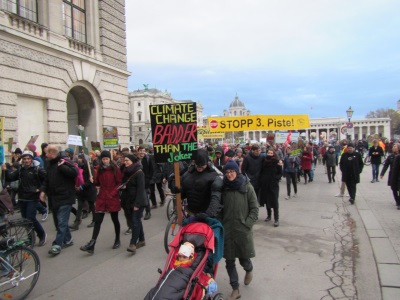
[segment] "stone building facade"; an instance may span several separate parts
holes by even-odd
[[[163,92],[154,88],[148,88],[145,84],[145,89],[129,92],[129,100],[130,106],[129,108],[131,124],[131,144],[134,145],[146,144],[150,143],[152,139],[151,132],[151,125],[149,105],[172,104],[188,102],[195,102],[191,100],[175,100],[168,91]],[[197,119],[198,125],[202,125],[203,113],[203,107],[200,102],[196,101]]]
[[[37,146],[42,142],[55,143],[65,148],[69,134],[77,135],[77,125],[84,125],[88,141],[102,141],[102,131],[104,126],[117,126],[121,143],[128,143],[130,134],[129,121],[127,80],[130,74],[127,70],[125,14],[125,0],[30,0],[22,1],[0,0],[0,87],[0,116],[5,116],[5,138],[13,137],[15,146],[24,147],[32,135],[39,135]]]

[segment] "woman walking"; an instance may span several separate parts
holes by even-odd
[[[229,161],[224,167],[224,171],[222,199],[224,206],[223,210],[222,223],[224,227],[224,257],[226,260],[226,267],[233,291],[228,299],[237,299],[241,297],[239,289],[239,279],[235,263],[237,257],[240,264],[246,272],[244,279],[244,284],[249,285],[253,277],[253,266],[251,260],[255,256],[255,252],[252,227],[257,220],[259,211],[257,197],[248,177],[241,175],[237,163],[233,161]]]
[[[310,147],[304,147],[304,151],[302,152],[301,161],[301,167],[303,171],[305,180],[305,184],[307,184],[307,177],[308,177],[310,182],[312,182],[312,178],[310,174],[310,172],[312,168],[312,148]]]
[[[96,202],[95,223],[91,240],[86,245],[81,247],[80,249],[89,253],[93,253],[97,238],[98,237],[105,213],[108,212],[111,214],[112,221],[114,225],[115,235],[115,240],[112,249],[116,249],[120,247],[120,224],[118,218],[118,213],[121,208],[118,188],[121,184],[122,175],[120,170],[116,164],[111,159],[111,153],[105,150],[101,152],[100,159],[100,163],[95,181],[95,185],[100,187]]]
[[[279,196],[279,181],[282,176],[282,167],[277,155],[273,149],[269,149],[265,158],[262,163],[262,167],[260,175],[260,205],[262,206],[266,205],[267,213],[267,218],[264,220],[267,222],[271,221],[272,208],[274,211],[274,227],[279,227],[279,204],[278,200]]]
[[[285,157],[283,161],[283,174],[286,179],[287,189],[287,197],[284,198],[288,201],[291,197],[291,185],[293,185],[294,193],[293,197],[297,197],[297,174],[299,166],[299,160],[298,156],[292,156],[290,155],[291,151],[290,147],[287,147],[285,151],[286,153]]]
[[[142,170],[142,166],[139,158],[131,154],[127,154],[124,159],[125,167],[124,169],[123,186],[121,190],[121,202],[125,203],[125,209],[130,209],[132,232],[132,237],[127,251],[135,254],[137,249],[145,246],[145,239],[142,221],[143,212],[149,203],[145,187],[145,176]]]

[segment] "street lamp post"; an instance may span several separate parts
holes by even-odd
[[[354,112],[354,111],[351,107],[351,105],[346,111],[348,119],[348,123],[352,122],[351,121],[351,118]],[[350,142],[351,138],[351,137],[349,133],[347,138]]]

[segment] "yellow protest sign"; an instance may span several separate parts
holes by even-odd
[[[197,136],[198,140],[207,139],[224,139],[225,137],[225,133],[223,132],[211,132],[209,126],[197,126]]]
[[[237,117],[211,117],[209,120],[210,132],[229,132],[253,130],[290,130],[305,129],[310,127],[309,117],[305,114],[301,115],[257,115]]]

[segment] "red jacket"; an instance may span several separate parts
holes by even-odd
[[[302,154],[301,161],[301,166],[303,170],[311,170],[312,164],[312,154],[313,153],[304,151]]]
[[[98,171],[95,182],[96,186],[100,186],[100,190],[97,196],[96,203],[96,211],[103,212],[115,212],[121,210],[118,187],[122,182],[122,174],[118,167],[114,175],[113,167],[108,167],[107,169],[99,170]]]

